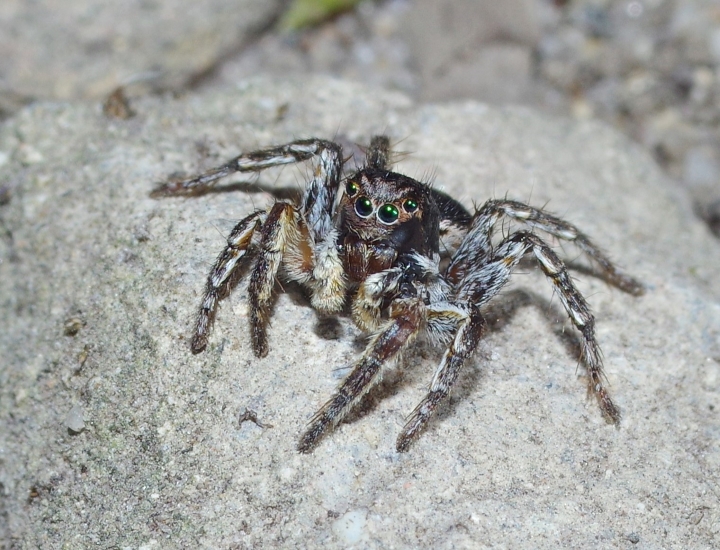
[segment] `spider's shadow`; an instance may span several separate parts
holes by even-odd
[[[241,180],[232,182],[225,184],[202,189],[194,191],[190,196],[197,197],[208,195],[232,193],[240,192],[250,194],[255,194],[266,193],[279,200],[287,200],[298,204],[302,196],[302,192],[298,187],[288,186],[279,186],[262,183],[258,181]]]
[[[488,325],[485,334],[502,334],[519,310],[529,306],[535,306],[542,315],[566,349],[569,357],[580,357],[581,343],[579,334],[573,330],[564,330],[567,316],[562,308],[536,293],[519,289],[513,289],[504,293],[482,310]],[[352,423],[375,410],[380,402],[396,393],[406,386],[422,386],[427,390],[427,384],[440,360],[444,351],[434,347],[426,340],[417,345],[417,350],[406,354],[397,367],[388,370],[379,384],[363,398],[354,410],[350,412],[343,422]],[[469,360],[461,373],[450,395],[440,406],[428,426],[428,430],[436,429],[437,423],[454,414],[457,404],[471,397],[477,390],[485,374],[483,367],[488,359],[488,353],[482,350],[482,340],[474,359]],[[407,366],[412,363],[431,364],[432,370],[419,369],[415,372]],[[357,338],[356,347],[363,349],[365,338]],[[415,362],[411,361],[412,356],[420,355],[419,360]]]

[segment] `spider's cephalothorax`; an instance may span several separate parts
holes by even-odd
[[[594,262],[602,276],[611,284],[636,296],[644,292],[641,284],[623,273],[576,227],[539,209],[511,200],[489,200],[472,215],[459,202],[421,182],[389,170],[390,150],[388,138],[376,135],[368,148],[366,166],[343,178],[344,158],[340,144],[318,139],[308,139],[240,155],[224,165],[193,178],[167,183],[154,190],[154,196],[200,194],[232,172],[257,172],[269,167],[311,160],[313,176],[299,201],[276,201],[269,209],[255,211],[237,223],[209,275],[191,346],[193,353],[204,351],[219,302],[225,296],[245,266],[251,267],[248,288],[252,345],[257,357],[268,354],[266,329],[274,286],[278,277],[300,283],[309,290],[313,307],[324,313],[338,313],[349,298],[355,324],[372,335],[364,351],[334,395],[312,419],[297,448],[308,453],[328,429],[338,423],[380,378],[382,368],[394,360],[422,330],[446,349],[425,397],[415,409],[397,439],[397,451],[406,451],[454,383],[465,360],[475,351],[486,326],[481,310],[507,282],[514,267],[529,253],[536,258],[582,337],[581,359],[589,375],[589,385],[607,419],[618,424],[621,415],[605,388],[601,355],[594,333],[594,319],[585,300],[574,285],[564,264],[547,243],[533,232],[520,230],[492,239],[496,223],[505,217],[574,244]]]
[[[365,280],[368,275],[393,267],[399,255],[415,251],[426,256],[436,255],[439,251],[439,212],[432,193],[428,187],[408,177],[378,168],[365,168],[346,180],[338,211],[339,243],[348,280],[356,284]]]

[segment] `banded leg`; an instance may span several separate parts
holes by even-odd
[[[373,337],[362,356],[355,365],[352,371],[341,384],[335,394],[318,412],[313,418],[298,445],[298,451],[304,453],[311,451],[328,428],[335,426],[353,407],[364,394],[381,379],[380,372],[384,365],[397,357],[398,353],[410,343],[423,325],[425,318],[425,307],[421,300],[414,299],[395,300],[390,311],[390,317],[379,333]]]
[[[208,277],[204,294],[197,320],[194,334],[191,344],[191,351],[197,354],[206,348],[210,331],[216,315],[219,302],[225,297],[232,282],[234,273],[244,264],[247,258],[248,249],[251,245],[253,236],[261,224],[265,211],[256,211],[239,222],[233,229],[227,239],[227,245],[217,259]]]
[[[311,286],[312,290],[311,302],[313,306],[320,311],[328,313],[340,312],[344,304],[346,291],[346,281],[337,245],[338,233],[335,224],[335,212],[339,198],[338,189],[344,161],[341,146],[330,142],[318,141],[316,152],[313,156],[313,177],[306,187],[302,201],[302,214],[309,234],[313,255],[313,265]]]
[[[261,229],[261,238],[258,248],[257,260],[251,274],[248,289],[250,308],[250,320],[253,350],[256,356],[263,357],[268,353],[267,333],[266,329],[269,316],[269,310],[272,297],[272,293],[278,271],[287,245],[296,242],[301,238],[297,225],[298,221],[294,205],[288,203],[278,202],[271,208]]]
[[[496,295],[508,280],[512,270],[526,253],[532,251],[545,275],[550,278],[559,297],[572,322],[582,335],[581,360],[587,370],[590,380],[590,389],[597,396],[603,415],[615,424],[619,423],[621,415],[605,387],[601,352],[596,340],[594,330],[594,318],[587,303],[572,281],[563,262],[544,241],[532,233],[518,232],[511,235],[499,244],[493,259],[475,272],[470,272],[463,281],[458,291],[458,299],[469,301],[480,307]]]
[[[612,263],[605,253],[574,225],[543,211],[516,201],[504,200],[489,200],[476,213],[466,239],[460,247],[447,272],[456,281],[463,277],[463,265],[476,264],[476,258],[490,254],[492,249],[491,241],[494,225],[505,216],[546,232],[559,239],[573,243],[591,259],[599,268],[605,280],[610,284],[632,295],[641,295],[644,291],[642,284],[626,274]]]
[[[151,196],[156,197],[178,195],[192,195],[201,193],[213,187],[219,180],[236,172],[256,172],[271,167],[302,162],[310,159],[326,150],[335,151],[340,170],[342,166],[342,156],[339,146],[327,141],[316,139],[298,140],[287,144],[242,154],[222,165],[195,176],[181,180],[162,184],[152,192]]]
[[[476,306],[471,306],[470,310],[461,321],[454,338],[444,355],[435,373],[428,393],[411,414],[397,439],[396,448],[398,452],[406,452],[412,442],[419,434],[425,426],[441,401],[449,394],[452,387],[456,381],[461,368],[465,361],[475,350],[482,336],[487,323]],[[445,318],[449,315],[457,317],[458,310],[454,309],[447,312],[437,311],[438,316]],[[428,312],[428,324],[432,323],[432,314]]]

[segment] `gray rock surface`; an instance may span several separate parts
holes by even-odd
[[[540,39],[541,30],[533,0],[511,0],[503,2],[479,2],[472,0],[454,0],[450,2],[436,2],[432,0],[416,0],[411,3],[401,31],[408,41],[414,66],[418,71],[421,79],[420,98],[433,101],[468,98],[481,98],[492,103],[527,102],[534,98],[531,86],[533,49]]]
[[[278,15],[283,0],[169,0],[108,2],[101,0],[74,0],[70,2],[3,0],[0,10],[0,108],[4,92],[37,98],[59,98],[66,99],[102,97],[118,86],[140,78],[148,79],[153,88],[167,89],[186,85],[229,55],[235,53]]]
[[[93,105],[34,104],[0,126],[0,178],[7,190],[0,212],[0,546],[23,548],[135,548],[356,547],[711,548],[720,545],[720,293],[718,244],[693,216],[687,201],[643,151],[603,124],[551,118],[518,108],[497,109],[474,103],[419,107],[403,96],[329,80],[317,79],[293,82],[249,81],[236,88],[177,100],[150,97],[136,102],[132,120],[109,120]],[[394,452],[394,439],[431,377],[439,352],[420,341],[349,420],[324,439],[312,455],[297,455],[294,445],[304,425],[332,391],[361,344],[350,320],[341,316],[332,331],[323,328],[303,297],[294,292],[280,294],[274,310],[268,357],[257,360],[250,352],[247,323],[247,295],[242,284],[223,305],[207,353],[191,356],[187,340],[208,268],[222,247],[229,222],[273,201],[266,191],[216,193],[193,199],[149,199],[150,188],[173,173],[197,172],[247,149],[307,136],[341,136],[360,143],[385,130],[407,152],[397,169],[414,177],[429,178],[469,206],[490,197],[511,197],[545,206],[581,226],[648,287],[646,296],[633,298],[580,271],[576,280],[594,308],[611,388],[625,416],[620,430],[606,424],[586,389],[568,338],[574,334],[544,278],[528,265],[488,313],[493,326],[444,407],[407,455]],[[302,186],[307,170],[288,168],[260,176],[261,184]],[[246,408],[254,410],[265,428],[237,419]]]

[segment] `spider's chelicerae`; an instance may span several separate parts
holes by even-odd
[[[312,307],[325,314],[339,313],[349,299],[355,325],[371,335],[367,346],[333,396],[314,416],[298,444],[299,452],[310,452],[326,431],[336,425],[380,379],[383,368],[395,360],[422,331],[445,350],[426,395],[411,414],[397,440],[397,451],[406,451],[454,385],[463,364],[475,351],[487,325],[482,308],[504,287],[517,263],[526,255],[533,255],[553,286],[571,320],[581,334],[581,360],[588,372],[590,390],[597,398],[604,417],[617,424],[621,414],[606,390],[600,349],[595,338],[594,320],[586,301],[573,282],[562,260],[537,233],[544,232],[560,240],[572,242],[594,262],[604,280],[630,294],[641,295],[643,286],[613,265],[605,254],[576,227],[540,209],[510,200],[489,200],[471,215],[458,201],[424,183],[390,170],[390,142],[384,135],[371,138],[365,166],[350,175],[343,175],[344,157],[340,144],[320,139],[308,139],[246,153],[217,168],[191,178],[163,184],[154,191],[154,196],[201,194],[222,178],[236,172],[258,172],[270,167],[306,161],[312,162],[312,177],[299,201],[278,200],[269,209],[255,211],[236,224],[208,277],[191,346],[195,354],[205,349],[218,304],[248,266],[252,349],[259,358],[268,354],[267,324],[277,277],[298,282],[310,291]],[[496,226],[504,217],[526,225],[529,229],[492,237]]]

